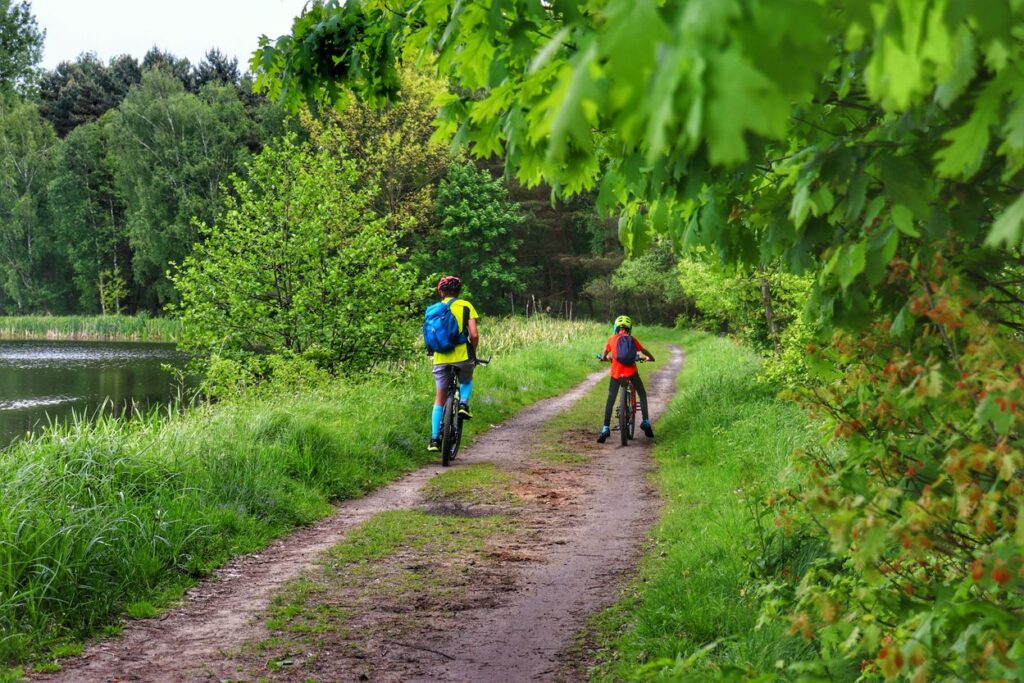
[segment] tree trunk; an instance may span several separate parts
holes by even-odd
[[[761,295],[764,312],[770,338],[774,346],[777,354],[782,352],[781,343],[772,306],[771,293],[769,283],[763,272],[760,278]]]

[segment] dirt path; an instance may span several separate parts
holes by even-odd
[[[526,533],[508,541],[505,548],[492,549],[493,566],[480,568],[473,601],[459,609],[456,629],[439,628],[437,621],[425,620],[421,628],[432,628],[429,650],[386,640],[373,644],[374,661],[351,669],[335,662],[322,672],[321,680],[349,680],[367,675],[374,680],[521,681],[552,678],[560,655],[584,624],[587,615],[613,601],[622,574],[634,563],[645,532],[654,519],[658,503],[646,480],[650,462],[643,438],[627,449],[578,445],[600,454],[578,472],[538,466],[524,446],[540,425],[575,402],[605,376],[597,372],[566,394],[531,406],[512,419],[481,435],[460,458],[461,462],[491,462],[507,470],[524,473],[524,486],[549,503],[516,521]],[[131,622],[119,638],[90,647],[82,656],[62,662],[64,671],[37,679],[57,681],[165,681],[234,679],[242,668],[233,653],[267,635],[261,617],[274,593],[292,579],[316,568],[324,551],[340,542],[348,530],[382,511],[422,507],[421,487],[443,469],[427,466],[366,497],[342,504],[331,517],[280,540],[263,552],[234,561],[188,594],[183,605],[155,619]],[[652,414],[658,415],[670,397],[684,356],[674,347],[671,359],[648,381]]]

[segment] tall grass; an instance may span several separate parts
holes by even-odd
[[[177,340],[180,332],[180,323],[176,319],[164,318],[152,318],[141,314],[136,316],[115,315],[101,316],[0,316],[0,339],[29,339],[135,341],[151,341],[172,342]]]
[[[253,395],[222,404],[125,421],[107,417],[57,427],[0,452],[0,663],[10,665],[44,655],[62,642],[94,634],[137,601],[166,602],[190,583],[234,555],[255,550],[294,526],[308,523],[329,512],[331,501],[358,496],[434,458],[425,449],[434,387],[425,357],[359,381],[339,381],[314,389]],[[586,360],[602,337],[597,326],[540,321],[489,322],[482,333],[495,362],[478,371],[469,436],[537,399],[561,392],[594,368]]]
[[[815,437],[807,419],[794,405],[777,400],[772,391],[755,381],[760,362],[753,352],[723,339],[690,332],[683,342],[688,361],[678,380],[678,393],[659,422],[655,454],[659,469],[656,478],[666,504],[653,535],[653,545],[642,564],[640,577],[626,597],[597,619],[597,650],[602,660],[592,678],[613,681],[653,678],[709,680],[730,672],[738,680],[742,671],[773,672],[776,660],[792,660],[805,654],[803,641],[788,636],[780,625],[757,627],[759,602],[751,579],[756,567],[783,561],[786,575],[798,576],[816,548],[766,547],[762,526],[771,515],[762,502],[782,478],[792,451]]]

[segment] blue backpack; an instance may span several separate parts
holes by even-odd
[[[636,364],[638,352],[636,344],[631,335],[626,334],[619,336],[616,342],[615,353],[615,358],[621,365],[632,366]]]
[[[457,299],[453,299],[447,303],[438,302],[429,306],[426,310],[423,328],[423,338],[428,351],[433,352],[447,353],[453,351],[457,346],[467,343],[468,336],[466,331],[460,332],[458,322],[450,307]],[[464,312],[468,318],[468,308]],[[468,327],[464,325],[464,330]]]

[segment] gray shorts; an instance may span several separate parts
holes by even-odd
[[[437,390],[443,390],[447,388],[448,368],[457,368],[459,375],[459,379],[461,383],[466,383],[472,381],[473,374],[475,366],[473,362],[468,360],[456,363],[446,363],[433,365],[433,373]]]

